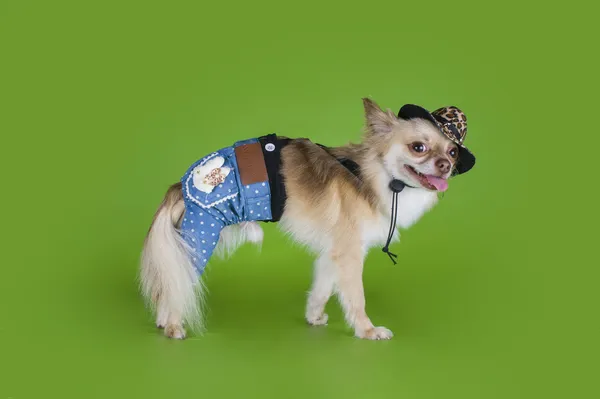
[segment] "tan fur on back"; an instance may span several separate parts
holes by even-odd
[[[357,227],[362,219],[374,213],[378,203],[375,191],[343,166],[329,153],[317,145],[307,140],[296,140],[282,150],[282,171],[288,196],[282,223],[284,229],[290,232],[293,236],[318,251],[324,242],[334,241],[347,246],[360,245],[360,237],[357,233]],[[332,151],[355,161],[362,156],[360,146],[333,149]],[[306,224],[305,228],[314,231],[303,238],[303,233],[289,227],[292,219],[297,226],[299,220]],[[316,247],[310,242],[314,241],[308,235],[318,239],[319,243]]]

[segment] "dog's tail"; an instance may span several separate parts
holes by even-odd
[[[185,211],[181,182],[170,187],[157,211],[144,243],[141,259],[140,279],[142,291],[147,303],[156,313],[156,323],[158,327],[165,328],[165,334],[172,338],[184,338],[185,332],[183,328],[184,324],[197,333],[201,333],[204,329],[203,309],[205,288],[202,280],[198,277],[192,262],[192,250],[180,234],[179,228]],[[240,246],[247,241],[259,244],[263,241],[263,231],[256,222],[244,222],[227,226],[221,231],[215,253],[223,257],[230,255]]]
[[[157,211],[145,240],[141,258],[140,280],[142,291],[147,303],[156,313],[156,323],[159,328],[165,328],[165,334],[173,338],[184,338],[185,332],[183,328],[184,324],[196,332],[201,332],[203,328],[202,305],[204,290],[203,284],[196,274],[190,255],[191,249],[178,231],[185,209],[180,183],[170,187]]]

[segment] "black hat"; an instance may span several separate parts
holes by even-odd
[[[459,108],[452,106],[444,107],[436,110],[431,113],[422,107],[411,104],[406,104],[400,110],[398,114],[399,118],[406,120],[417,118],[425,119],[431,121],[440,131],[446,137],[458,145],[459,153],[458,162],[456,168],[456,173],[461,174],[470,170],[475,165],[475,157],[463,144],[467,131],[467,120],[466,116]]]

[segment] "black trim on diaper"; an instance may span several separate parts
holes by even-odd
[[[287,145],[292,140],[287,138],[280,138],[275,134],[271,134],[257,138],[261,145],[262,150],[266,166],[269,181],[271,196],[271,209],[272,219],[265,222],[278,222],[283,214],[285,204],[287,197],[283,177],[280,172],[281,164],[281,149]]]

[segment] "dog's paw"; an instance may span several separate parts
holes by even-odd
[[[306,319],[308,323],[309,324],[313,326],[317,326],[326,325],[328,320],[328,316],[325,312],[319,316],[314,317],[310,317],[308,315]]]
[[[357,332],[357,337],[362,339],[375,340],[387,340],[392,339],[393,335],[392,331],[384,327],[374,327],[369,329],[362,332]]]
[[[174,339],[183,339],[186,337],[186,333],[182,326],[181,325],[173,324],[168,324],[164,329],[164,334],[168,337]]]

